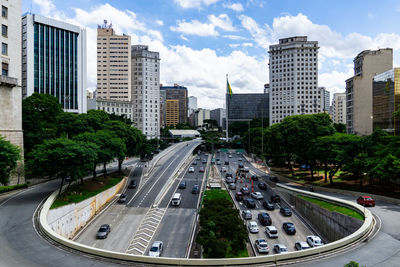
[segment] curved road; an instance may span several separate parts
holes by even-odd
[[[47,183],[34,186],[27,189],[11,195],[1,197],[0,208],[0,266],[71,266],[116,266],[109,262],[104,262],[62,250],[50,244],[37,234],[33,225],[32,216],[40,202],[44,200],[48,195],[58,188],[58,181],[52,181]],[[371,240],[364,245],[358,248],[331,258],[316,261],[317,266],[342,266],[352,260],[354,260],[365,266],[397,266],[400,261],[400,232],[398,227],[398,223],[400,219],[400,206],[378,201],[376,206],[370,210],[382,220],[382,227],[379,233]],[[345,199],[354,200],[354,197],[333,194],[336,196]],[[310,266],[309,262],[297,266]]]

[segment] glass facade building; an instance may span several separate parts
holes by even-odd
[[[33,92],[48,94],[56,96],[65,111],[79,113],[86,112],[86,32],[78,27],[73,25],[36,15],[26,14],[22,20],[23,44],[23,51],[22,68],[23,78],[22,82],[23,96],[28,98]]]
[[[260,94],[255,93],[251,94],[232,94],[231,96],[227,96],[227,108],[228,106],[227,117],[229,122],[236,121],[250,121],[255,118],[269,117],[269,94]]]

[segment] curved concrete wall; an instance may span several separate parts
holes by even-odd
[[[126,177],[116,185],[92,197],[87,199],[80,202],[67,205],[57,208],[49,210],[47,217],[47,221],[51,229],[58,234],[64,237],[68,238],[72,238],[95,214],[118,193],[125,184],[126,180]]]
[[[54,232],[47,223],[47,216],[49,209],[57,194],[55,191],[44,204],[40,213],[40,226],[43,232],[47,234],[51,238],[57,242],[68,247],[87,253],[104,257],[123,260],[127,261],[147,263],[171,265],[192,266],[208,266],[251,265],[272,262],[277,262],[283,260],[288,260],[292,258],[298,258],[323,253],[349,244],[357,240],[367,233],[373,225],[373,218],[370,211],[357,204],[352,202],[307,192],[302,190],[295,189],[282,185],[277,186],[304,194],[338,203],[345,206],[351,207],[365,215],[365,220],[362,226],[355,232],[344,238],[320,247],[313,248],[303,251],[290,252],[290,253],[247,258],[210,259],[196,259],[174,258],[153,258],[145,256],[139,256],[99,249],[74,242]]]

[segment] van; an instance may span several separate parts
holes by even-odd
[[[181,201],[181,193],[175,193],[173,196],[171,205],[172,204],[174,206],[179,206]]]

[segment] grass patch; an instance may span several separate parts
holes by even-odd
[[[9,191],[16,190],[22,188],[27,188],[28,186],[28,185],[26,182],[25,184],[21,184],[9,186],[0,186],[0,193],[4,193]]]
[[[221,199],[221,198],[226,199],[230,201],[231,201],[231,198],[227,190],[217,189],[210,189],[212,190],[207,190],[205,191],[204,200]]]
[[[69,190],[61,194],[61,196],[58,196],[52,205],[50,209],[54,209],[59,207],[73,203],[77,203],[94,196],[112,187],[120,182],[125,174],[119,173],[114,173],[109,175],[104,178],[99,176],[95,181],[92,180],[86,181],[82,184],[78,184],[71,186]]]
[[[231,250],[231,249],[230,245],[227,250],[226,258],[238,258],[249,257],[248,251],[247,248],[243,249],[244,250],[238,251],[238,253],[237,254],[233,254]]]
[[[318,205],[325,209],[329,210],[330,211],[334,211],[360,220],[364,220],[364,217],[359,213],[349,208],[333,204],[332,203],[317,199],[301,195],[298,195],[298,197],[299,197],[310,202]]]

